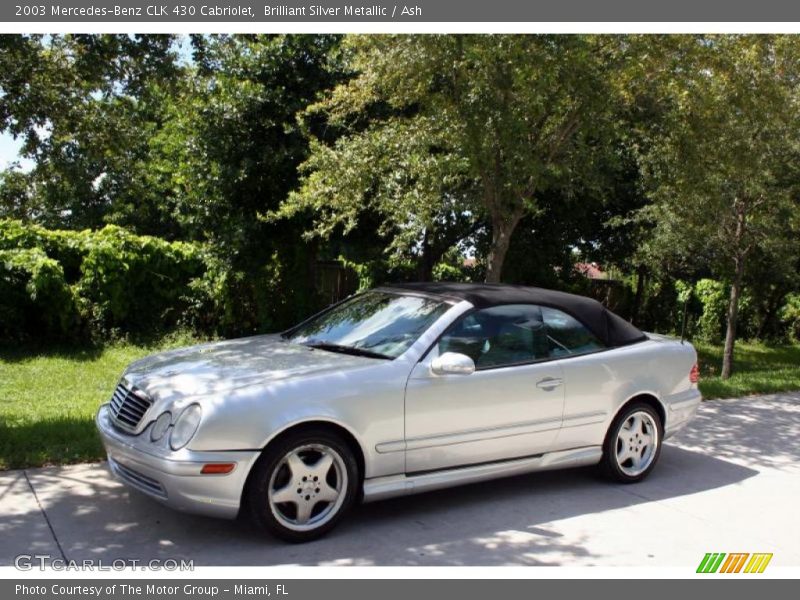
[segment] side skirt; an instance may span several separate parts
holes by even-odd
[[[407,475],[395,475],[370,479],[364,482],[364,502],[368,502],[417,493],[431,491],[466,484],[539,471],[596,464],[602,459],[602,446],[590,446],[516,459]]]

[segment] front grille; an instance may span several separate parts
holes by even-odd
[[[114,391],[110,404],[111,415],[114,423],[124,430],[131,431],[135,430],[152,404],[152,400],[140,392],[127,388],[124,384],[120,383]]]
[[[119,462],[109,458],[109,462],[114,472],[121,478],[131,485],[144,492],[152,494],[163,498],[167,497],[166,489],[156,480],[137,471]]]

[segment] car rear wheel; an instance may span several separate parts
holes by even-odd
[[[656,411],[646,403],[637,402],[625,408],[614,421],[607,434],[603,449],[603,457],[600,467],[604,475],[614,480],[625,483],[632,483],[642,480],[652,471],[660,455],[663,427],[660,417]]]
[[[292,542],[306,542],[322,536],[336,525],[355,499],[359,480],[358,465],[348,445],[336,435],[323,430],[290,434],[269,447],[255,468],[247,493],[247,505],[251,519],[262,529],[284,540]]]

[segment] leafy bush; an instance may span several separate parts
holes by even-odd
[[[783,306],[780,311],[779,315],[780,321],[783,327],[787,332],[790,339],[795,342],[800,342],[800,293],[793,293],[788,295]]]
[[[719,343],[724,339],[726,327],[730,288],[726,283],[710,279],[701,279],[696,284],[694,290],[695,295],[702,305],[702,312],[697,318],[697,338],[713,343]],[[737,323],[737,336],[741,339],[751,339],[756,335],[758,318],[755,304],[751,293],[745,289],[741,293],[739,300]]]
[[[476,262],[472,265],[465,264],[464,258],[459,248],[453,247],[445,253],[441,261],[434,266],[432,275],[434,281],[451,281],[474,282],[483,281],[485,276],[485,267],[483,264]]]
[[[70,339],[163,333],[177,327],[187,327],[204,335],[237,335],[282,329],[321,308],[318,298],[308,290],[307,255],[300,250],[272,256],[267,262],[244,269],[218,257],[207,247],[197,243],[170,242],[154,237],[136,235],[118,226],[109,225],[97,231],[56,231],[14,220],[0,220],[0,338],[5,339]]]
[[[665,279],[649,282],[638,324],[646,330],[679,335],[683,324],[685,305],[686,315],[686,328],[685,333],[688,338],[715,344],[721,343],[725,336],[730,288],[728,283],[710,279],[701,279],[695,283],[680,280]],[[754,339],[758,330],[759,316],[756,303],[750,291],[746,289],[740,294],[737,324],[737,335],[739,339]]]
[[[338,260],[346,268],[351,269],[355,272],[358,283],[357,291],[361,292],[386,283],[415,280],[417,276],[416,264],[411,260],[394,256],[369,260],[358,262],[349,260],[343,256],[339,256]]]
[[[80,320],[78,302],[73,289],[66,282],[63,269],[57,261],[49,257],[39,248],[22,248],[15,250],[0,250],[0,337],[17,339],[27,337],[65,338],[77,333]]]
[[[54,231],[12,220],[0,220],[0,336],[5,339],[41,338],[59,339],[106,335],[110,333],[146,333],[168,329],[179,323],[189,304],[190,283],[206,271],[204,250],[198,245],[179,242],[170,242],[147,236],[137,236],[115,226],[108,226],[98,231]]]
[[[723,338],[728,300],[726,286],[721,282],[710,279],[700,279],[694,287],[694,293],[702,305],[702,312],[696,322],[696,334],[700,339],[713,343],[718,343]]]
[[[78,286],[79,294],[90,302],[91,312],[88,316],[94,330],[104,331],[118,329],[129,331],[144,331],[154,327],[163,328],[177,324],[186,305],[186,293],[191,280],[201,275],[205,269],[202,250],[198,246],[182,242],[169,242],[149,236],[136,236],[117,226],[108,226],[90,235],[86,243],[86,254],[81,265],[81,278]]]
[[[242,335],[279,328],[281,324],[275,319],[274,308],[287,299],[279,294],[276,288],[279,280],[279,266],[271,263],[254,272],[249,273],[233,268],[227,262],[210,255],[206,264],[206,270],[202,276],[194,279],[190,282],[188,291],[189,309],[185,316],[186,325],[194,330],[205,334]]]
[[[38,248],[43,250],[47,256],[57,261],[63,268],[66,281],[71,284],[77,282],[80,277],[80,267],[86,252],[86,245],[93,233],[88,231],[49,230],[37,225],[27,224],[20,221],[8,219],[0,219],[0,250],[10,250]]]

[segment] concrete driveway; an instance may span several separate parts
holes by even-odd
[[[800,392],[705,402],[691,428],[665,444],[659,466],[644,483],[626,486],[603,482],[584,469],[530,475],[360,506],[327,538],[304,546],[287,545],[255,533],[245,523],[220,521],[177,514],[113,481],[104,463],[0,473],[0,564],[11,564],[17,554],[45,553],[75,561],[90,558],[148,560],[154,558],[193,559],[196,565],[521,565],[696,566],[706,552],[773,552],[773,566],[800,566],[800,522],[796,507],[800,492]]]

